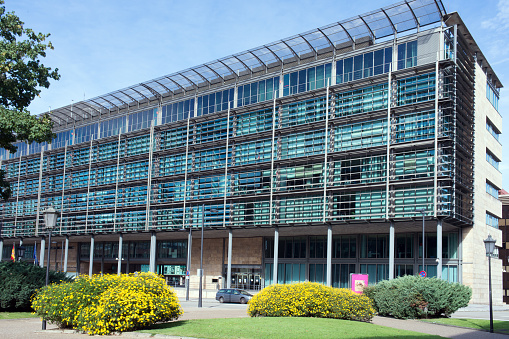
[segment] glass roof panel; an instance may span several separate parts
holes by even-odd
[[[440,21],[441,17],[440,13],[438,12],[437,5],[435,1],[423,0],[418,0],[409,2],[409,4],[418,19],[421,26],[424,26],[435,22]]]
[[[181,86],[184,88],[191,87],[193,87],[193,83],[192,83],[181,75],[182,74],[175,73],[171,75],[167,75],[169,76],[167,77],[176,82]]]
[[[410,10],[410,9],[406,3],[400,3],[387,8],[385,10],[387,14],[391,19],[398,32],[403,32],[417,27],[415,20]]]
[[[132,87],[136,92],[138,92],[144,96],[148,98],[155,96],[155,95],[151,90],[146,87],[141,85],[142,84],[139,84]],[[149,85],[144,84],[147,86]]]
[[[98,102],[98,103],[107,108],[110,109],[116,106],[121,106],[126,102],[127,103],[132,101],[133,100],[127,98],[126,100],[122,99],[124,102],[120,101],[118,98],[114,97],[110,94],[108,94],[101,97],[94,98],[94,101]]]
[[[303,38],[299,36],[295,36],[295,37],[289,39],[285,39],[285,41],[296,54],[300,56],[301,55],[312,52],[313,54],[314,52],[309,46]]]
[[[166,76],[157,79],[155,79],[173,92],[181,88],[167,77]]]
[[[155,79],[145,83],[145,84],[157,92],[162,95],[168,93],[168,88],[163,85],[159,79]]]
[[[232,56],[229,57],[218,60],[220,60],[234,71],[234,72],[239,73],[245,70],[248,70],[238,59]]]
[[[226,67],[226,66],[221,63],[217,61],[216,61],[209,63],[206,65],[212,69],[223,78],[227,76],[232,74],[232,71]]]
[[[377,11],[363,16],[363,18],[367,24],[373,32],[375,38],[382,38],[394,34],[392,26],[386,15],[381,11]]]
[[[236,54],[235,56],[248,66],[250,70],[263,65],[252,53],[248,51],[240,54]]]
[[[187,80],[197,85],[200,83],[204,82],[204,80],[200,75],[200,74],[207,79],[210,77],[204,75],[202,71],[202,69],[208,73],[206,74],[212,74],[209,76],[215,78],[215,77],[211,71],[207,69],[203,66],[203,65],[199,67],[200,69],[197,67],[180,72],[181,76],[185,77]],[[199,74],[196,73],[199,72]]]
[[[281,62],[280,61],[269,49],[265,47],[264,47],[259,48],[250,50],[250,52],[260,59],[264,64],[268,66],[273,64],[275,63],[279,64]]]
[[[128,87],[130,88],[125,88],[121,90],[118,91],[128,97],[132,98],[135,100],[139,101],[145,99],[141,94],[136,91],[135,91],[133,87]]]
[[[288,59],[293,57],[294,55],[291,49],[282,42],[276,42],[265,46],[268,48],[282,60]]]
[[[364,23],[360,18],[353,18],[349,21],[347,21],[342,23],[343,27],[347,30],[354,40],[368,36],[372,36],[371,35],[368,29]]]
[[[309,32],[301,35],[313,46],[313,48],[317,51],[329,47],[331,47],[331,44],[329,42],[321,32],[317,30],[316,30]]]
[[[351,41],[350,37],[348,35],[344,29],[338,24],[336,23],[337,24],[330,25],[321,29],[324,34],[330,39],[335,46],[337,46],[342,43]]]

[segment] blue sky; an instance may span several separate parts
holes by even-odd
[[[54,0],[6,0],[6,11],[14,11],[25,22],[25,26],[44,33],[51,33],[50,40],[56,49],[49,52],[43,64],[60,70],[61,80],[52,83],[49,89],[45,89],[29,108],[34,115],[46,111],[49,107],[56,108],[81,100],[90,98],[252,48],[392,4],[395,0],[366,0],[362,1],[340,0],[311,1],[307,0],[211,1],[199,0],[191,1],[149,0],[145,1],[117,0],[58,1]],[[506,35],[509,28],[509,0],[443,0],[446,11],[459,13],[503,84],[509,89],[509,40]],[[509,117],[504,120],[501,142],[505,146],[501,171],[509,174]],[[509,90],[502,89],[499,110],[504,118],[509,111]],[[509,180],[504,178],[504,188],[509,189]]]

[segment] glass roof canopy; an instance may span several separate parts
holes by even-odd
[[[372,41],[438,22],[447,14],[441,0],[407,0],[370,12],[265,45],[216,60],[211,62],[158,78],[77,103],[53,110],[51,116],[55,123],[61,126],[68,123],[91,119],[104,113],[126,108],[141,103],[173,97],[173,95],[208,87],[213,84],[220,83],[274,67],[280,67],[285,64],[317,56],[350,46],[360,39],[368,38]]]

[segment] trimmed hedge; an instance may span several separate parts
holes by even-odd
[[[45,286],[46,268],[23,262],[2,261],[0,264],[0,311],[31,311],[31,303],[30,299],[37,289]],[[49,279],[50,283],[57,283],[61,281],[72,281],[72,279],[67,277],[64,273],[49,271]]]
[[[375,285],[364,289],[364,293],[373,300],[376,309],[379,315],[404,319],[411,318],[419,318],[448,316],[455,312],[460,308],[467,306],[472,294],[471,288],[457,283],[452,283],[435,278],[423,278],[419,276],[406,276],[390,280],[382,281]]]
[[[359,295],[349,290],[329,287],[318,283],[305,283],[286,284],[284,285],[277,284],[266,287],[252,298],[249,302],[248,313],[251,317],[258,316],[283,317],[316,317],[342,319],[364,321],[369,321],[373,318],[375,311],[369,298],[363,295]]]
[[[63,328],[72,328],[92,334],[98,334],[102,335],[117,331],[122,332],[143,328],[158,322],[176,319],[183,313],[176,295],[172,289],[166,285],[165,279],[152,273],[118,275],[96,275],[91,278],[87,276],[80,276],[74,282],[48,286],[40,289],[33,299],[32,305],[37,315]]]

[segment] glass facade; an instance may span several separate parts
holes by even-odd
[[[425,43],[429,40],[443,41],[439,34],[447,34],[447,52],[441,58],[457,58],[450,31],[429,30],[412,37],[398,37],[398,41],[352,41],[352,45],[304,62],[287,63],[276,72],[267,65],[250,74],[239,72],[236,76],[203,86],[178,88],[156,104],[149,101],[112,114],[104,121],[90,120],[58,131],[52,145],[28,145],[20,143],[15,154],[3,153],[1,166],[13,189],[13,198],[0,203],[1,237],[32,237],[45,235],[40,210],[51,205],[62,213],[56,233],[74,236],[108,233],[131,232],[143,234],[184,229],[267,228],[277,226],[303,229],[302,233],[280,238],[275,268],[273,238],[264,238],[259,267],[237,267],[238,271],[256,269],[267,284],[303,281],[326,282],[327,237],[319,234],[329,224],[342,230],[332,238],[332,285],[348,288],[350,273],[367,273],[371,284],[389,277],[389,236],[383,226],[390,220],[417,228],[415,220],[423,209],[430,220],[443,219],[462,226],[472,224],[472,152],[468,133],[473,130],[473,115],[461,110],[473,103],[468,100],[457,106],[452,93],[458,89],[469,90],[468,85],[454,87],[451,82],[458,78],[452,60],[421,62],[439,46]],[[426,234],[426,249],[417,233],[406,230],[395,235],[395,275],[416,274],[421,256],[428,260],[429,275],[437,274],[437,235]],[[187,241],[167,239],[157,242],[158,271],[181,276],[183,262],[187,255]],[[451,281],[458,280],[458,233],[445,233],[441,257],[445,260],[441,273]],[[124,244],[126,256],[144,271],[150,254],[150,241],[129,241]],[[80,255],[85,258],[92,251],[95,257],[114,261],[119,245],[113,242],[103,242],[90,249],[87,244],[80,244]],[[499,160],[488,150],[485,159],[498,169]],[[488,120],[485,127],[497,140],[500,133]],[[486,191],[493,196],[495,187],[487,182]],[[487,213],[486,222],[493,225],[495,219]]]

